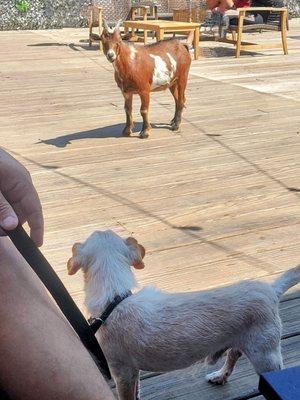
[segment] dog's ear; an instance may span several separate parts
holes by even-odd
[[[77,262],[77,259],[76,262],[74,257],[71,257],[68,261],[67,263],[68,275],[72,275],[76,274],[77,271],[82,267],[81,264]]]
[[[144,257],[146,252],[144,247],[138,243],[136,239],[132,237],[128,237],[126,240],[126,244],[129,246],[134,249],[133,267],[137,269],[143,269],[145,266],[143,260]]]
[[[74,275],[82,266],[82,264],[80,262],[80,257],[78,257],[77,250],[80,245],[79,243],[75,243],[72,248],[72,250],[73,256],[68,260],[67,265],[68,275]]]

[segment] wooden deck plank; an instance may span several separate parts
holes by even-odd
[[[123,235],[135,235],[147,248],[146,269],[137,273],[140,284],[153,284],[170,291],[188,291],[212,288],[245,279],[259,278],[271,282],[282,272],[299,262],[299,201],[300,193],[299,154],[300,120],[299,105],[300,19],[294,19],[288,34],[289,57],[282,56],[280,49],[244,55],[238,60],[233,57],[234,51],[230,46],[211,41],[201,42],[204,56],[192,64],[186,95],[187,103],[181,131],[175,134],[166,127],[174,111],[173,99],[169,93],[154,93],[151,100],[150,115],[155,125],[151,138],[146,141],[120,137],[124,121],[123,98],[113,79],[113,69],[103,56],[99,56],[96,46],[89,50],[84,40],[87,36],[87,29],[73,29],[15,32],[0,32],[0,71],[1,87],[0,110],[0,143],[30,169],[43,204],[45,217],[45,243],[42,250],[56,270],[79,306],[83,309],[83,282],[80,274],[68,278],[65,265],[73,242],[85,239],[94,229],[113,229]],[[199,366],[142,380],[144,399],[197,399],[232,400],[253,392],[258,380],[246,359],[242,358],[227,387],[214,389],[204,382],[204,371]],[[283,350],[287,366],[300,363],[300,337],[290,337],[300,331],[300,294],[297,287],[280,305],[284,326]],[[134,117],[137,122],[135,137],[140,127],[139,100],[134,99]],[[261,41],[272,40],[275,35],[268,33],[254,37]]]
[[[32,173],[43,203],[46,220],[45,253],[80,305],[83,297],[81,277],[66,278],[65,265],[73,241],[84,239],[94,228],[112,228],[125,235],[134,233],[148,249],[147,268],[139,277],[141,283],[157,283],[160,287],[173,290],[193,290],[215,286],[247,278],[274,276],[297,261],[299,209],[297,193],[288,189],[298,187],[299,156],[298,143],[299,116],[297,99],[283,99],[285,81],[288,85],[298,77],[299,43],[291,38],[292,56],[284,57],[273,51],[262,57],[243,57],[239,60],[229,57],[216,57],[193,62],[187,93],[188,104],[181,133],[175,135],[162,127],[155,128],[149,142],[119,137],[124,119],[123,99],[112,78],[113,68],[95,51],[88,51],[78,43],[86,34],[85,30],[64,29],[56,31],[35,31],[24,34],[1,32],[2,44],[0,54],[5,54],[9,42],[10,54],[1,60],[2,94],[0,111],[2,124],[2,144],[26,165]],[[152,96],[151,112],[159,123],[168,122],[173,112],[173,101],[170,94],[159,93]],[[262,86],[266,78],[278,82],[272,93]],[[136,99],[134,105],[136,118],[139,104]],[[300,29],[296,24],[292,36]],[[87,212],[82,210],[83,198]],[[251,83],[260,87],[248,88]],[[77,52],[70,44],[75,43]],[[210,46],[221,45],[208,42]]]

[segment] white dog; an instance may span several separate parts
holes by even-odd
[[[73,256],[68,262],[68,273],[72,275],[82,268],[85,281],[85,303],[91,316],[97,318],[118,295],[126,297],[114,309],[97,333],[97,337],[106,357],[115,382],[120,400],[134,400],[138,395],[139,370],[160,372],[184,368],[205,359],[214,364],[228,349],[225,365],[218,371],[207,376],[208,380],[213,383],[224,384],[242,353],[247,356],[257,373],[281,369],[283,366],[280,345],[281,323],[278,312],[278,301],[280,296],[291,287],[300,282],[300,266],[288,271],[282,275],[271,285],[256,281],[248,281],[213,290],[173,294],[162,292],[152,287],[146,287],[132,294],[130,293],[138,286],[130,266],[140,269],[145,267],[142,260],[146,250],[133,238],[123,239],[111,231],[96,231],[82,244],[74,244],[73,249]]]

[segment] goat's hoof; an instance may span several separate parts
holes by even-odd
[[[141,139],[145,139],[149,137],[149,131],[145,130],[143,131],[141,131],[139,135],[139,136]]]
[[[127,128],[125,127],[122,132],[122,136],[127,137],[131,136],[132,132],[133,131],[129,128]]]
[[[206,377],[207,382],[208,382],[215,385],[225,385],[227,382],[227,377],[226,375],[221,373],[218,371],[205,375],[207,376]]]

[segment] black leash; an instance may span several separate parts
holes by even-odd
[[[95,336],[93,331],[68,292],[49,263],[20,224],[15,230],[6,232],[15,246],[48,290],[59,307],[89,352],[95,357],[99,364],[97,365],[108,379],[111,379],[111,375],[108,366],[107,362],[100,346]]]
[[[90,317],[88,321],[93,332],[96,333],[100,327],[104,324],[107,319],[112,312],[117,306],[119,304],[125,299],[131,295],[133,295],[132,294],[131,290],[125,294],[121,296],[119,295],[115,296],[115,297],[112,302],[108,305],[102,314],[98,317]]]

